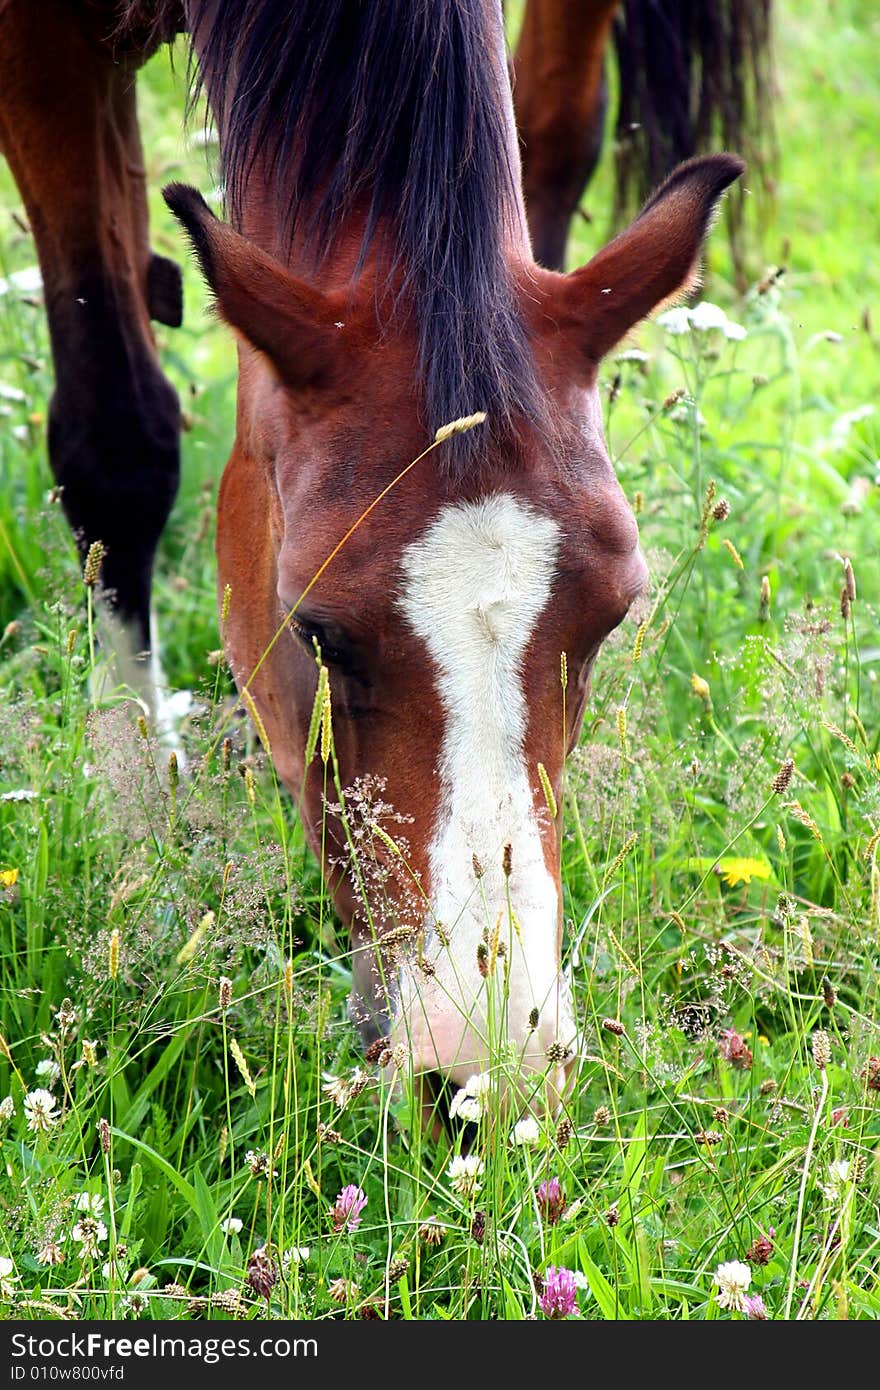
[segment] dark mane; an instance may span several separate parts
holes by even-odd
[[[619,101],[616,128],[616,217],[633,211],[677,164],[711,148],[738,150],[747,157],[751,169],[767,181],[774,159],[772,100],[771,0],[622,0],[615,20],[614,33],[619,75]],[[735,244],[743,209],[743,189],[733,190],[725,206]]]
[[[396,274],[403,276],[398,306],[411,305],[416,321],[426,426],[432,431],[449,420],[485,408],[494,432],[505,432],[517,415],[540,419],[541,411],[529,347],[503,256],[505,224],[515,215],[516,177],[509,160],[505,106],[499,82],[508,78],[491,63],[492,34],[484,0],[240,0],[235,4],[193,0],[187,8],[190,30],[199,32],[201,79],[223,132],[222,158],[228,208],[233,221],[240,216],[255,150],[267,161],[280,225],[288,235],[299,234],[313,250],[316,269],[354,205],[368,208],[362,257],[379,235],[387,238]],[[483,430],[459,436],[459,453],[485,446]]]

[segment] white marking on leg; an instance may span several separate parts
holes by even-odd
[[[477,969],[477,951],[487,925],[491,933],[501,913],[509,969],[506,1026],[494,1030],[510,1040],[526,1071],[544,1069],[547,1042],[574,1043],[575,1027],[557,961],[558,892],[546,865],[524,751],[527,717],[521,665],[535,626],[550,597],[559,537],[559,525],[513,495],[501,493],[479,502],[448,506],[403,556],[404,593],[400,604],[410,625],[425,643],[438,671],[438,692],[446,717],[439,769],[442,801],[429,853],[432,910],[451,938],[448,950],[436,939],[429,949],[435,974],[426,980],[406,969],[401,982],[401,1010],[417,1067],[439,1067],[456,1079],[468,1076],[488,1059],[490,1025],[487,989]],[[503,846],[512,844],[512,874],[507,885],[502,869]],[[507,888],[521,933],[509,929]],[[540,1011],[540,1030],[531,1032],[528,1015],[536,1008]],[[478,884],[472,863],[476,853],[485,874]]]
[[[123,621],[103,602],[97,607],[97,627],[101,654],[92,676],[91,687],[93,698],[102,701],[114,692],[127,690],[141,706],[147,719],[151,721],[155,734],[162,745],[177,752],[179,761],[182,757],[179,735],[179,726],[193,706],[192,692],[186,690],[171,692],[162,667],[155,613],[151,613],[150,651],[145,660],[135,625]]]

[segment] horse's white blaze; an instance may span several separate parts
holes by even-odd
[[[556,522],[505,492],[478,502],[449,505],[403,556],[402,610],[434,661],[445,723],[439,767],[440,808],[429,850],[431,910],[442,931],[428,934],[427,954],[435,973],[426,977],[414,964],[404,970],[395,1032],[410,1043],[416,1069],[440,1069],[455,1079],[465,1079],[499,1052],[498,1043],[510,1042],[505,1056],[528,1071],[545,1068],[549,1043],[573,1044],[575,1030],[568,997],[558,969],[559,892],[545,861],[532,790],[538,776],[525,760],[527,713],[522,667],[529,641],[551,594],[559,535]],[[478,948],[487,928],[491,936],[500,918],[505,953],[490,983],[478,971]],[[502,866],[504,845],[512,845],[512,874],[506,882]],[[474,874],[474,854],[485,871],[479,882]],[[539,1029],[530,1028],[530,1014],[539,1011]],[[547,731],[548,739],[561,737],[561,727]]]

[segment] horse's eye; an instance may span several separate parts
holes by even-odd
[[[289,617],[289,628],[312,655],[319,655],[324,664],[341,666],[345,664],[346,656],[342,646],[329,637],[325,629],[316,622],[293,615]]]

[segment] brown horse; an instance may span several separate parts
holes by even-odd
[[[629,227],[570,276],[540,268],[532,254],[521,191],[518,147],[498,0],[241,1],[193,0],[185,14],[219,132],[231,223],[218,222],[195,190],[172,185],[165,197],[187,230],[222,316],[237,336],[240,369],[236,436],[218,500],[219,587],[232,589],[225,638],[235,677],[254,704],[280,774],[298,801],[309,841],[325,855],[337,905],[355,944],[354,1012],[365,1037],[406,1043],[415,1071],[463,1080],[493,1061],[552,1101],[563,1089],[576,1047],[577,1024],[561,970],[560,826],[557,814],[564,757],[578,736],[596,652],[645,584],[636,525],[606,454],[596,382],[600,360],[655,306],[693,284],[703,237],[720,195],[744,167],[727,153],[696,159],[674,171]],[[28,0],[8,0],[0,10],[4,110],[0,132],[29,211],[41,256],[58,376],[49,441],[71,521],[105,542],[122,618],[143,625],[152,549],[175,488],[177,407],[156,363],[147,313],[176,318],[173,281],[148,250],[131,72],[149,45],[182,20],[178,5],[140,6],[112,49],[107,26],[117,7],[52,0],[39,10],[64,33],[33,66],[38,21]],[[316,643],[329,672],[339,777],[362,808],[376,885],[351,858],[317,766],[303,755],[317,687]],[[407,820],[405,853],[383,832],[367,803],[378,777],[383,801]],[[483,411],[486,422],[450,435],[444,424]]]

